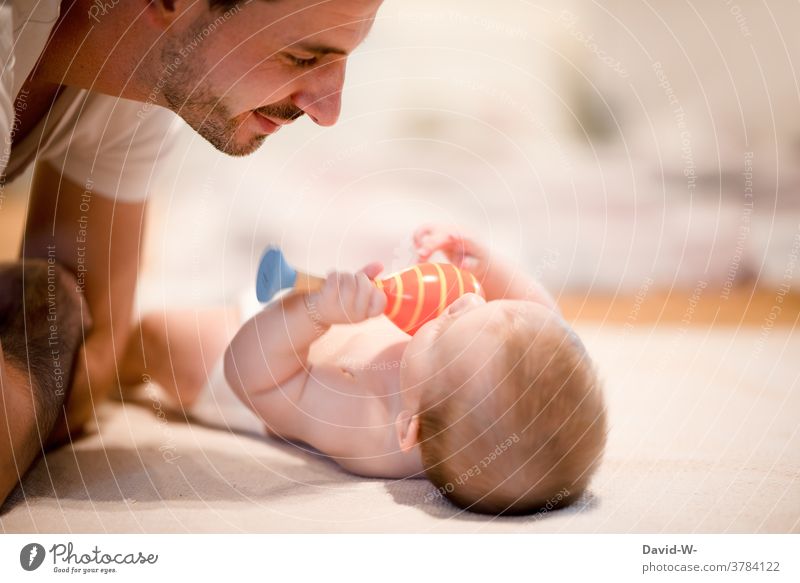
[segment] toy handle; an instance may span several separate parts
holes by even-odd
[[[402,330],[412,335],[425,323],[438,316],[454,301],[466,293],[484,294],[481,286],[474,275],[451,264],[426,263],[416,265],[381,279],[372,279],[373,284],[385,294],[387,303],[384,315]],[[270,301],[279,291],[291,289],[293,293],[306,294],[319,291],[327,279],[298,271],[288,264],[279,248],[269,248],[262,258],[257,275],[256,290],[258,299],[263,302]]]
[[[256,294],[259,301],[265,303],[270,301],[279,291],[290,290],[295,293],[306,294],[319,291],[327,279],[296,270],[287,262],[281,250],[276,247],[269,247],[260,260],[256,280]]]
[[[293,287],[293,292],[303,294],[307,294],[320,291],[327,279],[297,271],[295,283]]]

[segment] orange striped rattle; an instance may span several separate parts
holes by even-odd
[[[415,334],[424,324],[437,317],[454,301],[467,293],[474,293],[484,296],[482,287],[473,274],[446,263],[421,263],[373,282],[387,296],[387,303],[384,314],[403,331],[411,335]],[[256,291],[259,302],[269,302],[280,290],[289,289],[299,293],[309,293],[320,290],[326,279],[298,271],[288,264],[279,248],[269,247],[259,263]]]

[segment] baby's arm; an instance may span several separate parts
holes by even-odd
[[[369,281],[382,270],[381,264],[370,264],[358,273],[331,273],[320,291],[307,296],[290,295],[271,305],[245,323],[228,347],[225,356],[225,376],[231,387],[249,403],[252,396],[269,390],[308,374],[307,360],[310,345],[334,324],[358,322],[381,314],[385,306],[385,296]]]
[[[542,304],[559,313],[556,302],[546,289],[530,275],[518,269],[498,256],[491,253],[486,247],[470,236],[466,235],[457,228],[437,225],[427,225],[418,229],[414,234],[414,241],[419,259],[425,262],[436,251],[442,251],[451,263],[474,274],[481,284],[488,301],[502,299],[526,300]]]

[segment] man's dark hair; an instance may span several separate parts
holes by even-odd
[[[209,5],[212,10],[218,10],[222,12],[229,10],[240,4],[242,0],[209,0]]]
[[[244,3],[244,0],[208,0],[209,4],[210,11],[217,11],[223,13],[233,9],[235,7]],[[280,0],[258,0],[264,2],[276,2]]]

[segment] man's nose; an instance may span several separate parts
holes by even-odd
[[[308,75],[308,80],[300,90],[293,95],[293,103],[300,108],[316,123],[321,126],[331,126],[335,124],[339,117],[341,109],[341,95],[344,82],[344,60],[321,67]]]

